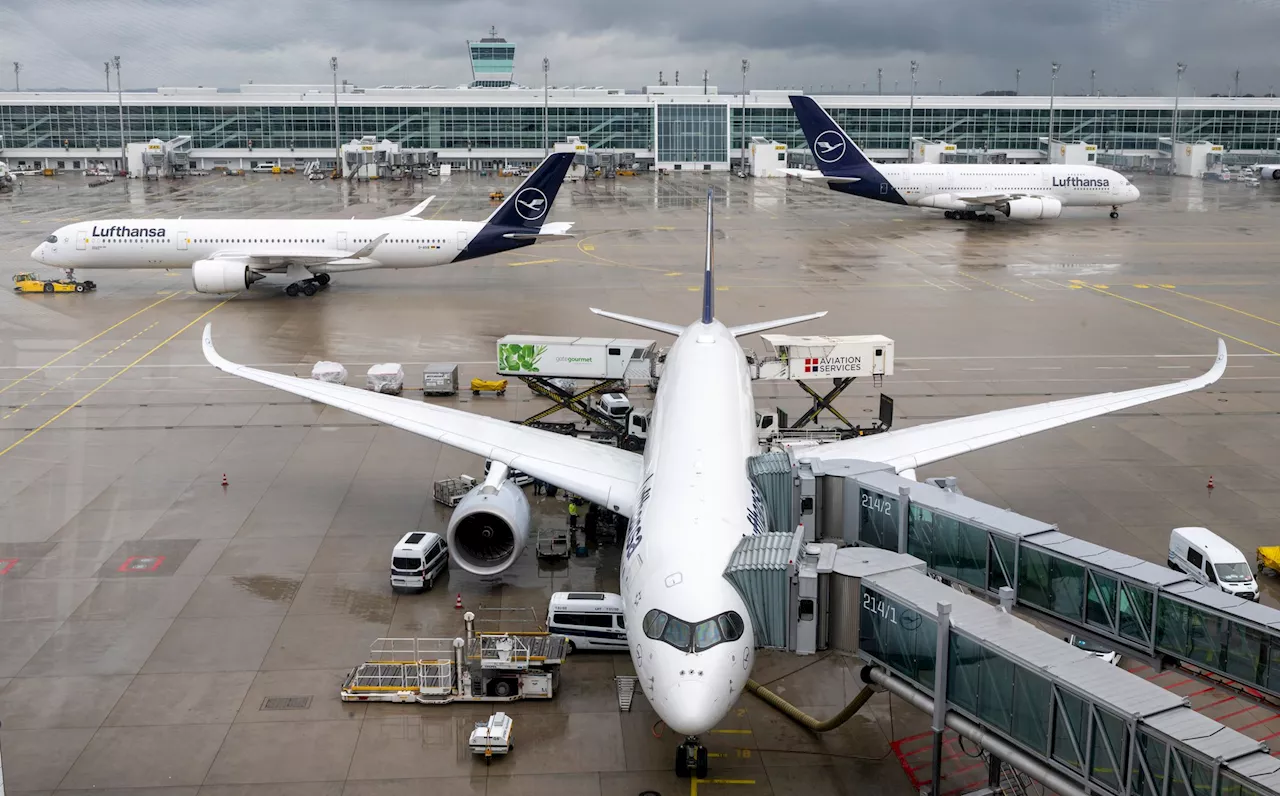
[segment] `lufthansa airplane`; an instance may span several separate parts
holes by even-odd
[[[1063,207],[1082,206],[1090,207],[1111,206],[1111,218],[1118,218],[1118,206],[1139,200],[1139,190],[1118,172],[1098,166],[1040,165],[881,164],[870,161],[840,126],[811,97],[796,95],[789,97],[819,170],[787,169],[787,173],[808,182],[825,183],[830,189],[877,201],[943,210],[946,218],[994,221],[993,210],[1013,219],[1051,219],[1059,217]]]
[[[628,648],[644,693],[667,727],[685,737],[675,753],[676,774],[706,776],[707,753],[696,737],[713,729],[734,706],[751,674],[755,646],[754,629],[744,600],[722,573],[741,538],[767,531],[762,497],[748,478],[747,458],[759,453],[751,377],[739,337],[822,317],[824,312],[728,327],[715,317],[712,263],[712,216],[709,197],[702,314],[687,326],[591,309],[598,315],[675,336],[655,396],[647,447],[641,454],[469,412],[239,365],[217,354],[208,325],[203,336],[204,357],[218,369],[438,441],[493,461],[485,480],[460,502],[446,530],[451,553],[462,568],[477,574],[498,574],[520,556],[530,532],[530,508],[523,491],[508,475],[516,469],[630,518],[620,565]],[[1204,387],[1222,376],[1228,356],[1221,340],[1216,362],[1206,374],[1186,381],[1002,410],[822,445],[802,454],[813,459],[846,458],[883,462],[912,479],[917,467],[1005,441]]]
[[[270,275],[281,275],[288,280],[287,295],[311,295],[328,284],[333,274],[381,268],[419,268],[458,262],[530,245],[539,240],[566,238],[572,222],[543,223],[574,157],[573,153],[553,153],[483,222],[427,220],[419,217],[434,196],[402,214],[376,219],[276,220],[254,219],[121,219],[81,222],[59,228],[31,253],[34,260],[71,271],[76,268],[131,269],[136,268],[191,269],[194,290],[203,293],[234,293]]]

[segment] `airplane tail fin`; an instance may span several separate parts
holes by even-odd
[[[486,220],[487,226],[504,228],[507,232],[521,230],[536,231],[541,229],[573,160],[576,154],[569,152],[550,154],[525,180]]]
[[[707,202],[707,232],[703,288],[703,305],[701,321],[704,324],[711,324],[714,319],[714,289],[713,266],[714,234],[714,223],[713,204],[714,194],[712,189],[708,189]]]
[[[879,174],[875,170],[875,164],[869,160],[835,120],[811,97],[793,94],[789,99],[809,146],[815,162],[822,174],[833,177],[866,177]]]

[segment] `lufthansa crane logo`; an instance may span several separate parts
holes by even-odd
[[[527,221],[536,221],[545,216],[548,208],[548,202],[546,196],[539,188],[525,188],[518,193],[515,198],[515,208],[518,214]]]
[[[829,130],[819,134],[815,140],[815,157],[824,162],[829,163],[839,160],[845,152],[845,142],[842,136],[836,130]]]

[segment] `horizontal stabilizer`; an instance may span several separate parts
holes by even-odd
[[[736,337],[762,332],[824,317],[828,311],[821,311],[804,315],[766,321],[729,327],[729,331]]]
[[[575,222],[554,222],[545,224],[536,232],[515,232],[503,234],[504,238],[519,240],[566,240],[576,237],[569,232]]]
[[[789,176],[798,178],[805,182],[810,182],[818,184],[847,184],[861,181],[862,178],[856,177],[850,177],[832,176],[824,175],[815,170],[805,169],[785,169],[784,172]]]
[[[677,336],[683,333],[684,327],[669,323],[610,312],[594,308],[589,308],[594,314],[644,328]]]

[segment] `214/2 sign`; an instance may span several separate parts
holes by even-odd
[[[864,492],[861,497],[861,506],[869,510],[873,513],[891,516],[895,502],[890,499],[886,498]]]

